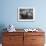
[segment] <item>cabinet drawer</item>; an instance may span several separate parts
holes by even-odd
[[[3,42],[3,46],[23,46],[23,38],[21,37],[15,37],[10,40],[9,38],[4,39]]]
[[[32,44],[32,46],[44,46],[44,44]]]
[[[4,32],[3,35],[6,36],[23,36],[23,32]]]
[[[25,31],[24,36],[28,35],[27,36],[31,35],[34,36],[32,35],[37,36],[41,36],[42,35],[43,37],[45,33],[43,32],[26,32]]]
[[[23,46],[23,43],[18,43],[20,44],[16,43],[18,44],[15,43],[13,44],[7,43],[9,44],[4,44],[3,42],[2,46]]]
[[[35,44],[43,44],[44,42],[44,36],[32,36],[32,43]]]
[[[3,43],[11,43],[18,42],[19,40],[19,42],[23,41],[23,36],[4,36],[3,39]]]

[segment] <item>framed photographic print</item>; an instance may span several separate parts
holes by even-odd
[[[19,7],[18,9],[18,13],[17,16],[18,14],[17,18],[18,16],[18,21],[34,21],[35,19],[35,8],[27,7]]]

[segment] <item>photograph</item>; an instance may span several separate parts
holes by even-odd
[[[25,8],[21,7],[19,8],[18,9],[18,21],[34,21],[35,17],[35,9],[30,7],[27,8],[26,6],[26,8],[24,7]]]

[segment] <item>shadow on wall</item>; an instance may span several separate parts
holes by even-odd
[[[6,31],[6,28],[5,30],[3,29],[7,27],[3,24],[0,24],[0,43],[2,43],[2,36],[4,35],[1,33]]]

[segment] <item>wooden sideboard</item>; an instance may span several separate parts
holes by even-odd
[[[44,46],[44,40],[45,42],[44,38],[45,39],[44,35],[45,37],[44,33],[45,34],[44,32],[3,32],[3,40],[2,45],[5,46]]]

